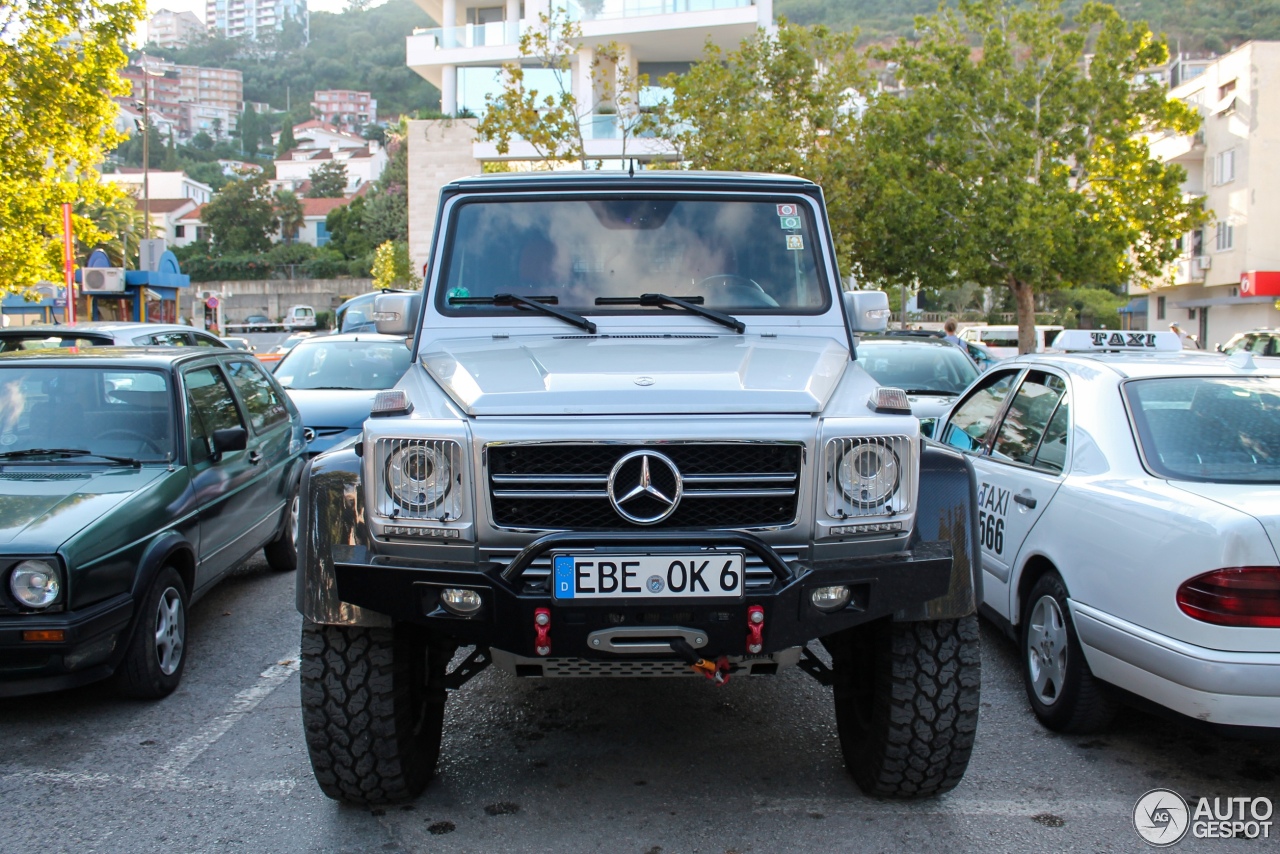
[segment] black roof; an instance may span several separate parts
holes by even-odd
[[[503,190],[536,191],[576,189],[587,190],[621,189],[625,191],[671,189],[728,190],[733,189],[756,191],[815,192],[817,185],[806,179],[788,175],[742,172],[726,172],[695,170],[641,170],[632,174],[622,170],[566,171],[551,172],[495,173],[458,179],[445,186],[444,192],[469,192]]]
[[[168,347],[162,346],[128,347],[111,346],[72,350],[68,348],[36,350],[18,350],[0,353],[0,368],[15,363],[36,362],[54,367],[95,366],[127,366],[137,368],[156,368],[167,369],[177,363],[208,356],[254,358],[245,351],[228,348],[200,347]]]

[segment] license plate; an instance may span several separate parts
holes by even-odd
[[[744,586],[742,553],[704,552],[695,554],[628,555],[557,555],[553,556],[554,578],[554,597],[561,600],[580,599],[662,598],[666,599],[742,597]]]

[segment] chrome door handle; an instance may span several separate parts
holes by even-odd
[[[1022,505],[1030,509],[1034,509],[1037,504],[1037,500],[1028,493],[1027,493],[1013,495],[1013,500],[1017,503]]]
[[[251,451],[248,456],[248,460],[251,464],[256,465],[261,462],[262,458],[262,454],[258,451]]]

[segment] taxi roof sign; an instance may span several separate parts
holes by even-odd
[[[1077,329],[1061,331],[1054,339],[1051,345],[1052,349],[1070,352],[1101,352],[1114,351],[1137,352],[1174,352],[1183,350],[1181,337],[1171,331],[1118,331]]]

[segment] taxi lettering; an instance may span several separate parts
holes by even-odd
[[[997,554],[1003,554],[1005,520],[1003,516],[1007,515],[1010,496],[1010,490],[996,487],[983,482],[979,492],[979,540],[982,547]]]
[[[1156,337],[1154,333],[1131,332],[1126,333],[1101,331],[1091,333],[1091,340],[1095,346],[1126,347],[1139,347],[1156,348]]]

